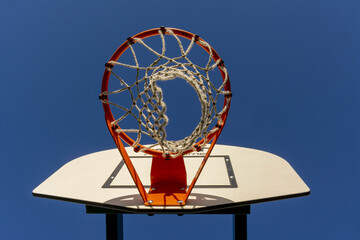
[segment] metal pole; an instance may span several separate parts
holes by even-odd
[[[109,240],[124,240],[123,227],[123,214],[106,214],[106,239]]]
[[[233,223],[234,221],[234,240],[247,240],[247,215],[245,214],[234,214]]]
[[[106,228],[107,240],[124,240],[123,227],[123,214],[131,214],[128,212],[123,212],[123,211],[97,207],[86,205],[86,212],[92,214],[106,214]],[[210,211],[199,212],[194,214],[233,214],[233,225],[234,229],[233,232],[234,240],[247,240],[247,215],[250,214],[250,205],[243,206],[236,206],[231,208],[225,209],[217,209]],[[153,215],[153,212],[147,212],[148,215]],[[184,213],[179,212],[178,215],[183,215]],[[133,212],[134,214],[137,212]]]

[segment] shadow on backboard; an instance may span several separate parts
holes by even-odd
[[[213,195],[196,193],[192,193],[189,198],[185,207],[186,208],[188,209],[200,207],[209,207],[221,205],[234,203],[234,202],[226,198],[221,197]],[[131,207],[137,209],[143,208],[144,207],[144,203],[140,195],[138,194],[130,194],[132,195],[128,195],[111,199],[105,202],[103,204],[110,205],[126,207]]]

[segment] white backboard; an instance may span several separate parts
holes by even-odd
[[[275,155],[262,151],[247,148],[222,145],[216,145],[211,154],[185,206],[145,206],[118,150],[114,149],[89,154],[70,161],[48,178],[33,191],[34,196],[61,200],[112,209],[132,213],[168,213],[172,212],[183,213],[193,213],[221,209],[226,209],[263,202],[308,195],[311,191],[289,164],[283,159]],[[133,152],[132,148],[126,148],[146,189],[150,188],[150,178],[151,156]],[[184,157],[185,165],[187,170],[188,184],[191,182],[207,150],[200,152],[195,152]]]

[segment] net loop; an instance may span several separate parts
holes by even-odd
[[[160,148],[164,157],[176,157],[189,150],[200,151],[208,142],[210,137],[220,129],[223,124],[222,116],[228,109],[230,104],[231,92],[224,87],[229,80],[227,70],[220,58],[214,62],[213,50],[209,44],[196,35],[193,36],[188,46],[184,46],[179,37],[170,29],[164,28],[160,28],[158,31],[162,44],[160,52],[155,50],[147,44],[140,38],[133,37],[128,39],[128,46],[134,60],[134,64],[125,63],[118,61],[110,61],[105,65],[107,70],[120,81],[121,88],[111,91],[103,91],[99,97],[102,102],[110,105],[119,109],[123,112],[122,116],[118,117],[111,123],[117,133],[136,133],[136,139],[132,145],[136,152],[140,151],[143,152],[149,149],[153,149]],[[195,91],[200,102],[201,108],[201,117],[199,122],[191,134],[183,139],[175,141],[167,140],[167,136],[166,127],[170,121],[166,114],[167,106],[164,100],[164,96],[162,88],[157,83],[160,81],[170,81],[177,78],[184,79]],[[194,46],[194,42],[207,50],[209,56],[206,62],[205,66],[200,66],[192,62],[188,56]],[[149,66],[140,66],[136,52],[134,48],[134,44],[140,44],[151,53],[157,57]],[[166,55],[166,47],[165,34],[171,35],[177,42],[180,52],[179,56],[172,58]],[[114,72],[115,66],[119,66],[132,69],[136,71],[136,79],[125,80]],[[122,106],[109,100],[111,95],[119,94],[127,92],[131,98],[131,106]],[[127,129],[115,127],[120,121],[124,120],[127,116],[132,116],[138,123],[138,129]],[[218,67],[223,73],[223,78],[220,86],[215,86],[210,79],[209,72]],[[140,145],[142,135],[146,135],[152,138],[156,143],[146,146]],[[216,102],[219,100],[220,96],[224,96],[224,104],[222,108],[217,107]],[[141,76],[141,71],[145,73]],[[215,126],[211,125],[215,121]]]

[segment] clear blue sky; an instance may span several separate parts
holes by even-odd
[[[65,163],[81,155],[115,147],[105,126],[102,107],[98,99],[104,64],[119,45],[129,36],[150,28],[165,26],[181,28],[197,34],[207,40],[220,54],[227,66],[232,84],[233,98],[229,119],[220,138],[219,143],[259,149],[281,156],[289,162],[313,191],[309,197],[253,205],[248,220],[248,239],[360,239],[359,207],[360,195],[359,189],[360,155],[359,147],[360,97],[360,0],[315,0],[189,1],[104,1],[36,0],[29,1],[0,0],[0,88],[2,93],[0,126],[1,132],[0,170],[1,190],[0,239],[105,239],[105,217],[101,215],[87,215],[82,205],[32,197],[31,193],[34,188]],[[188,239],[232,239],[232,216],[157,216],[125,215],[125,239],[142,239],[149,236],[149,227],[163,232],[157,239],[183,239],[180,228]],[[143,232],[138,229],[139,223],[145,226]],[[186,233],[189,228],[193,233]]]

